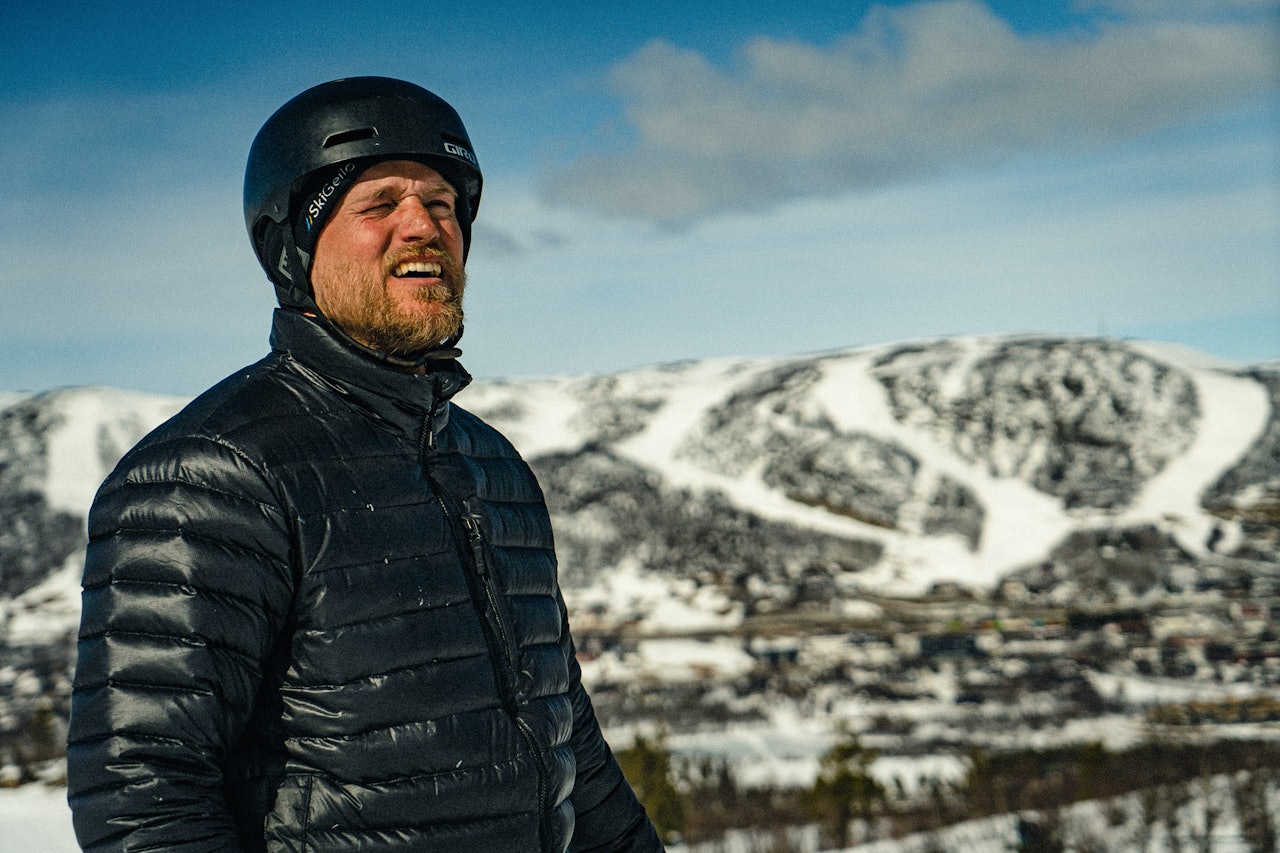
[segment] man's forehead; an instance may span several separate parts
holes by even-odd
[[[423,163],[409,160],[391,160],[374,163],[357,176],[353,183],[353,191],[358,188],[367,191],[374,192],[384,187],[413,184],[426,184],[433,191],[445,191],[456,194],[454,188],[439,172]]]

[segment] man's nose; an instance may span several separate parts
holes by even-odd
[[[401,238],[411,242],[431,242],[439,236],[440,231],[437,223],[426,206],[418,199],[410,198],[402,202],[400,207],[401,217],[397,227]]]

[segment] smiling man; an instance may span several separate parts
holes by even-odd
[[[362,344],[387,354],[410,355],[460,334],[465,273],[460,259],[464,250],[457,215],[457,193],[437,171],[419,162],[395,160],[373,164],[357,177],[319,236],[311,277],[317,305],[326,317]]]
[[[481,175],[462,121],[447,103],[418,86],[384,78],[354,78],[316,86],[287,103],[265,123],[251,149],[245,180],[245,216],[252,243],[279,297],[268,356],[213,387],[132,449],[101,487],[90,515],[81,627],[68,748],[69,797],[79,844],[90,851],[416,851],[657,851],[663,848],[603,739],[581,679],[558,580],[549,519],[535,476],[503,436],[451,401],[470,379],[457,361],[471,224],[481,199]]]

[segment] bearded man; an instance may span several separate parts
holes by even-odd
[[[239,851],[512,851],[657,851],[663,848],[604,740],[581,679],[558,581],[549,518],[535,476],[504,437],[451,400],[470,380],[458,362],[465,260],[483,183],[467,132],[452,106],[417,85],[385,78],[353,78],[320,85],[290,100],[265,123],[251,147],[245,182],[245,219],[254,248],[278,295],[269,355],[211,388],[131,450],[101,487],[91,511],[68,751],[69,798],[78,840],[86,851]]]

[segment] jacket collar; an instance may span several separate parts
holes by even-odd
[[[270,342],[272,349],[286,354],[307,368],[321,375],[338,393],[358,398],[358,402],[384,420],[409,430],[420,425],[424,417],[431,417],[434,431],[438,432],[447,420],[447,404],[451,397],[471,382],[471,377],[453,357],[425,359],[408,369],[400,369],[348,344],[334,335],[320,322],[298,311],[278,308],[274,312]]]

